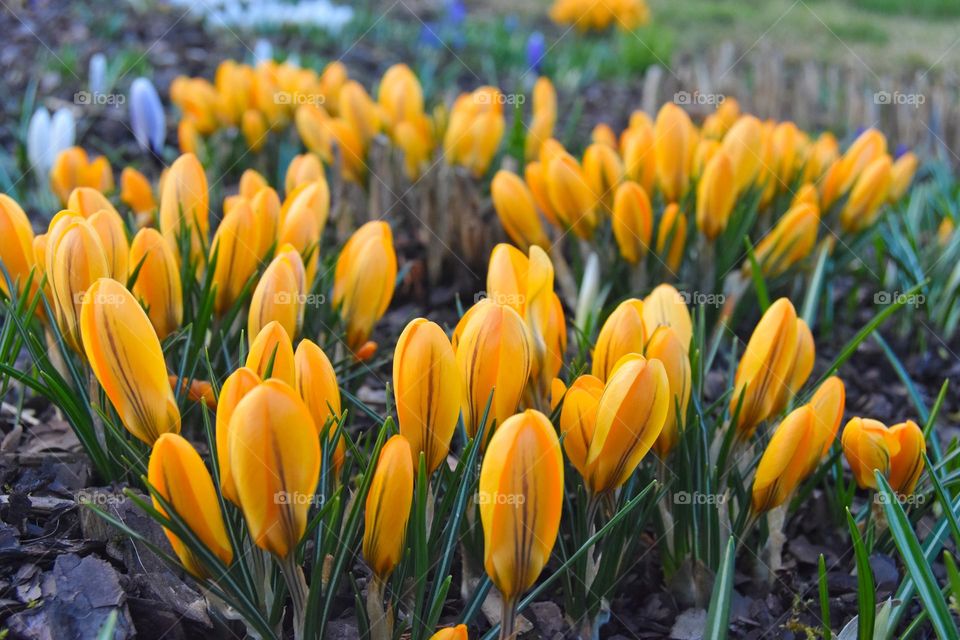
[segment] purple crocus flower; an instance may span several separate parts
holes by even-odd
[[[526,61],[528,70],[540,75],[543,60],[546,54],[546,48],[544,35],[540,31],[535,31],[529,35],[526,45]]]
[[[449,26],[458,26],[463,23],[467,15],[467,8],[462,0],[450,0],[447,5],[446,17],[446,21]]]
[[[146,78],[141,77],[134,80],[131,86],[130,97],[130,111],[131,127],[138,145],[143,149],[159,155],[163,148],[166,132],[166,126],[164,110],[158,94],[152,82]]]
[[[906,144],[900,143],[895,148],[894,156],[894,160],[898,159],[905,154],[910,151],[910,147]]]

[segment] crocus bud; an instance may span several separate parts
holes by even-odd
[[[131,129],[138,144],[143,150],[149,151],[158,156],[162,153],[166,129],[165,117],[163,107],[156,89],[150,80],[144,77],[140,77],[135,79],[131,85],[129,110],[131,121]]]
[[[268,186],[264,186],[257,191],[250,200],[250,205],[258,230],[258,236],[261,242],[257,252],[261,259],[265,258],[268,254],[270,249],[278,242],[278,229],[282,206],[281,202],[277,193],[274,189]]]
[[[295,550],[306,529],[308,514],[319,476],[321,458],[317,432],[309,411],[294,389],[281,380],[268,380],[246,394],[236,407],[230,422],[228,440],[230,462],[240,504],[252,539],[257,546],[282,559]]]
[[[892,489],[901,495],[912,493],[923,470],[926,447],[923,432],[915,422],[909,420],[888,428],[877,420],[855,417],[849,421],[843,429],[842,444],[845,456],[858,485],[862,488],[877,488],[873,471],[878,470],[886,476]]]
[[[617,138],[612,128],[607,123],[600,123],[595,126],[591,132],[591,138],[592,142],[607,145],[614,149],[618,149],[619,147]]]
[[[885,136],[875,128],[868,128],[857,137],[840,159],[839,164],[840,183],[838,189],[839,197],[847,193],[855,182],[859,180],[868,166],[887,153],[887,142]]]
[[[88,218],[101,209],[106,209],[111,211],[117,213],[115,208],[109,200],[96,188],[84,186],[78,186],[71,192],[67,202],[66,208]]]
[[[75,144],[76,132],[76,125],[74,116],[69,108],[63,107],[57,110],[52,118],[47,108],[40,106],[31,118],[27,129],[26,152],[31,168],[41,176],[45,176],[51,169],[55,160],[62,152]]]
[[[607,319],[601,328],[593,352],[592,374],[602,381],[606,381],[618,360],[623,356],[631,353],[642,354],[646,339],[646,334],[643,318],[643,302],[635,297],[620,303]]]
[[[917,170],[918,162],[917,156],[911,152],[907,152],[901,156],[893,163],[891,179],[887,196],[887,202],[894,203],[901,199],[907,191]]]
[[[162,340],[181,327],[183,316],[182,283],[175,256],[170,246],[156,230],[151,228],[144,228],[138,232],[130,246],[129,263],[131,270],[139,268],[132,290],[133,294],[140,299],[147,310],[148,316],[158,336]]]
[[[413,458],[410,445],[402,435],[394,435],[385,443],[378,459],[365,504],[365,524],[362,549],[364,559],[378,579],[382,581],[387,579],[401,559],[403,554],[406,530],[413,498],[414,480]]]
[[[593,143],[584,152],[582,165],[584,174],[597,200],[603,206],[605,211],[610,212],[613,206],[614,196],[618,186],[624,178],[624,169],[623,164],[616,150],[607,144]]]
[[[368,339],[377,321],[382,317],[389,305],[393,295],[397,271],[397,262],[391,229],[387,223],[382,221],[373,221],[365,224],[354,233],[344,246],[337,260],[334,277],[333,304],[337,308],[346,328],[346,341],[349,348],[356,350]]]
[[[0,194],[0,260],[15,286],[25,284],[35,263],[34,252],[34,234],[29,219],[17,202],[5,194]],[[7,284],[7,279],[0,274],[0,289],[7,297],[14,297]]]
[[[604,389],[603,382],[594,376],[585,374],[577,378],[565,392],[560,417],[560,427],[563,437],[563,447],[571,463],[584,478],[588,475],[587,457],[596,426],[597,408]]]
[[[655,450],[661,458],[665,458],[676,445],[687,414],[692,386],[692,373],[687,349],[673,329],[667,326],[661,326],[652,333],[646,347],[646,358],[659,360],[663,364],[668,380],[670,396],[667,413],[662,430],[654,445]]]
[[[657,175],[656,156],[654,146],[654,133],[651,125],[635,126],[623,132],[620,147],[624,163],[626,177],[640,184],[649,195],[656,185]]]
[[[616,190],[612,215],[612,230],[622,257],[630,264],[635,264],[645,257],[651,243],[653,223],[652,208],[647,194],[640,185],[632,181],[622,183]]]
[[[266,121],[263,116],[259,111],[253,109],[249,109],[242,115],[241,126],[241,131],[248,148],[254,153],[259,152],[266,143],[269,130]]]
[[[111,191],[114,187],[112,172],[109,162],[105,156],[101,156],[91,161],[85,151],[79,147],[69,147],[57,155],[50,172],[50,183],[51,189],[61,202],[66,204],[70,195],[75,188],[83,186],[91,187],[102,192]]]
[[[544,166],[539,162],[531,162],[526,165],[524,169],[524,179],[538,209],[552,226],[559,228],[563,228],[564,226],[557,217],[549,198]]]
[[[222,315],[235,304],[256,272],[259,264],[259,252],[260,246],[259,229],[250,206],[246,201],[241,201],[226,214],[215,234],[211,247],[211,256],[216,256],[216,264],[214,268],[213,283],[216,288],[214,308],[216,313]]]
[[[253,370],[261,378],[277,378],[294,387],[296,381],[294,354],[290,337],[284,328],[276,321],[271,321],[264,326],[256,336],[250,336],[251,343],[245,366]],[[270,375],[266,374],[272,362],[272,369]]]
[[[133,296],[123,285],[109,278],[99,278],[86,293],[80,313],[80,320],[83,349],[93,372],[127,430],[148,445],[153,445],[160,435],[166,433],[180,433],[180,414],[168,380],[167,370],[161,345],[146,314]]]
[[[557,435],[548,418],[540,412],[529,410],[507,419],[492,437],[483,460],[480,476],[478,501],[484,534],[484,554],[486,571],[506,602],[512,603],[533,585],[550,557],[558,532],[563,504],[563,462]]]
[[[161,233],[181,260],[193,260],[198,270],[202,265],[203,255],[205,251],[209,230],[209,200],[207,180],[202,166],[195,155],[188,153],[181,156],[172,164],[163,181],[160,200],[159,225]],[[190,256],[179,256],[181,234],[190,237]]]
[[[779,506],[787,501],[799,485],[809,474],[819,458],[819,449],[810,446],[815,439],[815,418],[814,411],[810,405],[803,405],[790,413],[775,430],[761,458],[757,468],[752,489],[752,508],[755,513],[762,513]]]
[[[693,126],[686,112],[680,107],[670,102],[666,102],[658,113],[654,129],[654,150],[656,165],[656,171],[659,187],[667,202],[678,202],[687,190],[689,178],[689,164],[687,156],[690,145]]]
[[[791,201],[790,208],[792,209],[800,204],[809,204],[816,207],[819,214],[819,197],[816,186],[811,183],[805,183],[797,190]]]
[[[306,272],[300,255],[292,245],[283,245],[261,276],[251,297],[247,328],[249,336],[256,336],[266,324],[274,321],[279,322],[289,335],[295,336],[299,335],[304,315],[306,290]]]
[[[360,83],[356,81],[350,80],[342,87],[339,97],[339,115],[346,120],[357,133],[365,146],[369,143],[372,138],[380,131],[381,127],[379,112],[375,103]]]
[[[320,239],[327,220],[330,198],[326,180],[318,180],[296,188],[288,197],[281,211],[277,241],[279,245],[289,244],[296,248],[302,256],[310,256],[306,268],[306,281],[309,286],[313,281],[318,264]]]
[[[110,267],[98,235],[91,224],[78,216],[66,216],[57,224],[51,227],[46,255],[46,273],[52,291],[56,321],[68,345],[79,353],[83,352],[80,333],[80,310],[88,289],[100,278],[110,277]]]
[[[439,630],[431,636],[430,640],[468,640],[468,632],[466,624],[461,624],[456,626],[444,628]]]
[[[589,184],[581,167],[573,157],[564,152],[553,157],[547,166],[546,183],[548,196],[553,210],[565,228],[571,229],[578,237],[587,239],[592,236],[598,222],[597,209],[600,203],[599,196]]]
[[[889,188],[892,178],[892,163],[889,156],[883,155],[868,164],[854,184],[849,197],[840,215],[841,226],[849,233],[855,233],[863,230],[872,225],[876,218],[882,204],[886,202]]]
[[[408,324],[398,339],[393,362],[393,385],[400,432],[409,443],[416,463],[420,452],[424,452],[427,474],[433,473],[446,458],[461,408],[462,386],[454,352],[446,335],[439,325],[422,318],[417,318]]]
[[[229,430],[232,417],[237,406],[242,399],[262,382],[260,378],[253,370],[246,367],[240,367],[228,376],[221,387],[216,410],[215,435],[217,450],[217,458],[221,491],[224,497],[239,506],[239,499],[230,463]]]
[[[128,276],[128,269],[129,247],[124,222],[118,213],[112,207],[109,209],[101,209],[86,218],[100,239],[107,260],[109,276],[122,283],[126,283]]]
[[[402,122],[417,118],[424,111],[424,102],[422,88],[418,79],[411,69],[406,64],[395,64],[386,71],[381,80],[377,96],[382,112],[389,127],[394,128]]]
[[[227,565],[232,562],[233,552],[220,509],[217,494],[211,477],[201,457],[189,442],[178,434],[166,433],[158,438],[151,451],[148,467],[148,481],[154,489],[172,508],[209,551]],[[187,571],[201,580],[211,577],[211,570],[184,543],[168,529],[163,529],[174,551]],[[153,498],[154,507],[163,515],[168,515],[158,500]]]
[[[156,210],[156,203],[150,183],[142,173],[131,167],[125,167],[121,174],[121,189],[120,198],[135,214],[149,214]]]
[[[676,203],[672,203],[666,207],[658,225],[656,251],[665,262],[668,269],[675,274],[680,268],[682,262],[687,233],[687,218],[680,210]]]
[[[516,412],[532,368],[532,339],[522,318],[513,308],[484,299],[470,309],[458,326],[459,337],[455,345],[457,364],[463,385],[463,420],[468,437],[480,437],[484,443],[494,421],[499,425]],[[486,406],[493,394],[485,434],[478,434]]]
[[[616,366],[605,387],[598,405],[595,431],[590,446],[587,459],[588,473],[585,477],[587,487],[596,494],[615,489],[626,482],[660,435],[672,400],[666,371],[662,363],[655,359],[648,360],[637,354],[627,354]]]
[[[654,288],[644,300],[643,305],[643,319],[646,335],[651,336],[660,327],[669,327],[674,331],[685,351],[688,350],[693,334],[693,325],[691,315],[684,296],[675,288],[668,284],[661,284]]]
[[[737,368],[730,408],[731,415],[740,407],[736,428],[740,438],[748,438],[760,423],[769,418],[787,393],[786,389],[797,354],[798,342],[797,338],[798,326],[796,312],[791,302],[786,298],[780,298],[769,307],[755,328],[741,358]]]
[[[740,117],[724,136],[719,153],[727,154],[734,174],[733,182],[727,188],[735,193],[744,193],[754,182],[762,165],[763,154],[762,150],[763,136],[762,124],[755,116],[745,115]]]
[[[816,205],[804,203],[793,207],[778,221],[776,225],[756,246],[754,253],[761,270],[765,277],[772,278],[783,274],[792,266],[807,256],[812,251],[816,241],[819,224],[819,212]]]
[[[310,412],[319,435],[329,426],[328,440],[333,439],[336,429],[336,422],[342,414],[340,393],[335,371],[327,356],[317,344],[308,339],[304,339],[299,344],[295,353],[296,387]],[[335,474],[338,475],[344,461],[346,449],[344,440],[340,439],[331,457]]]
[[[532,95],[533,110],[533,116],[527,131],[525,142],[525,157],[529,161],[537,157],[543,141],[552,138],[557,116],[557,96],[553,84],[548,78],[541,76],[535,82]]]
[[[698,184],[696,217],[697,227],[708,240],[713,241],[725,230],[734,207],[737,196],[734,167],[729,155],[721,150],[716,153],[707,164]]]
[[[845,408],[845,387],[841,379],[836,376],[831,376],[820,385],[809,402],[814,412],[815,440],[814,449],[819,448],[819,452],[814,457],[813,466],[827,455],[835,440]]]
[[[299,187],[321,180],[325,181],[325,177],[322,164],[316,155],[309,153],[294,156],[291,160],[285,175],[284,186],[285,192],[289,197]]]
[[[416,181],[429,166],[431,155],[434,149],[433,123],[426,115],[420,114],[417,118],[401,122],[394,129],[394,140],[396,145],[402,152],[404,159],[404,165],[407,176],[411,181]]]
[[[526,251],[532,245],[537,245],[543,248],[550,248],[550,243],[538,214],[532,193],[523,181],[514,173],[501,169],[495,175],[491,183],[491,196],[495,210],[506,233],[514,243]]]

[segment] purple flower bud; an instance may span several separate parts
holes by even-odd
[[[148,79],[141,77],[132,82],[130,94],[130,111],[131,127],[138,145],[143,149],[159,155],[162,151],[166,134],[166,127],[164,110],[158,94],[153,84]]]
[[[460,0],[449,0],[447,7],[446,21],[451,26],[458,26],[466,19],[467,11],[465,4]]]
[[[538,74],[541,72],[542,62],[546,54],[546,47],[544,35],[540,31],[535,31],[529,36],[526,46],[526,61],[528,70]]]

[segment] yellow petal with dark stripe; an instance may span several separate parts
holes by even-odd
[[[403,435],[394,435],[383,445],[365,502],[365,524],[362,549],[364,559],[378,578],[385,581],[402,558],[408,521],[413,498],[414,474],[411,447]]]
[[[217,458],[221,491],[224,497],[239,506],[239,499],[230,462],[229,433],[230,422],[237,406],[242,399],[262,382],[260,378],[253,370],[246,367],[241,367],[228,376],[220,390],[216,412],[215,430],[217,450]]]
[[[182,287],[180,273],[173,251],[157,230],[150,228],[145,228],[140,230],[134,238],[130,248],[129,263],[131,269],[139,269],[132,291],[144,304],[151,322],[161,340],[180,328],[183,318]]]

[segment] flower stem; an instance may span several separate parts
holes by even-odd
[[[286,557],[281,559],[279,565],[292,602],[294,622],[294,634],[295,640],[303,640],[303,636],[305,617],[305,611],[308,593],[308,589],[302,569],[295,559],[295,554],[292,550]]]

